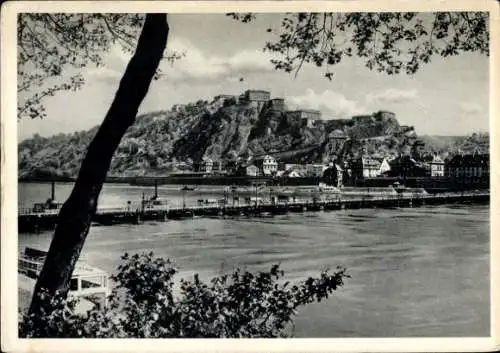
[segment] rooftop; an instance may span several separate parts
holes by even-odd
[[[337,138],[342,137],[342,138],[347,136],[344,131],[340,130],[341,129],[337,129],[335,130],[334,130],[328,134],[328,138]]]

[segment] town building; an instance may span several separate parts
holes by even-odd
[[[310,121],[316,120],[320,120],[321,118],[321,112],[317,110],[305,109],[299,109],[301,110],[287,111],[286,114],[287,120],[296,121],[307,122],[307,119],[312,120]]]
[[[216,172],[220,173],[225,172],[226,162],[222,160],[218,160],[220,161],[213,161],[212,170],[212,172]]]
[[[390,166],[390,170],[386,174],[387,176],[394,177],[406,178],[415,177],[424,177],[430,175],[426,164],[418,161],[413,158],[406,155],[397,157],[389,162]]]
[[[395,113],[388,111],[381,110],[373,114],[373,116],[376,121],[387,120],[395,119]]]
[[[284,171],[288,168],[286,168],[287,164],[282,161],[278,161],[278,171]]]
[[[369,114],[364,114],[366,115],[357,115],[352,117],[352,120],[358,123],[368,123],[373,121],[373,115]]]
[[[376,177],[380,175],[380,170],[381,162],[376,159],[364,156],[359,158],[352,161],[351,166],[352,171],[354,179],[360,179],[367,178]]]
[[[489,180],[490,172],[490,161],[489,154],[469,154],[467,155],[456,155],[449,160],[445,167],[445,174],[450,178],[467,183],[470,183],[482,180]]]
[[[277,160],[273,157],[269,155],[267,155],[262,158],[257,159],[255,160],[255,164],[261,171],[262,175],[267,176],[274,175],[277,173],[278,169],[278,164]]]
[[[433,177],[443,177],[445,174],[445,163],[441,157],[439,155],[435,154],[432,159],[429,163],[430,167],[430,176]]]
[[[385,111],[381,110],[371,114],[365,114],[353,116],[352,118],[355,122],[362,123],[369,123],[375,121],[382,121],[391,120],[395,119],[395,113],[389,111]]]
[[[307,176],[310,177],[322,177],[323,175],[324,170],[327,168],[325,165],[321,164],[306,164],[306,168]]]
[[[277,112],[284,112],[285,110],[285,100],[282,98],[274,98],[270,100],[270,109]]]
[[[209,158],[205,158],[200,164],[200,172],[207,173],[207,174],[212,173],[214,164],[213,160]]]
[[[182,161],[178,162],[177,161],[174,165],[175,170],[178,171],[193,171],[192,165],[186,162]]]
[[[303,165],[299,164],[285,163],[284,165],[284,169],[285,171],[288,170],[296,168],[303,168]]]
[[[256,177],[261,175],[260,173],[260,169],[256,166],[252,164],[245,167],[245,171],[247,176]]]
[[[390,168],[390,164],[387,158],[376,158],[380,163],[379,172],[378,170],[378,175],[382,175],[390,171],[391,167]]]
[[[247,90],[240,96],[244,101],[249,102],[266,102],[270,100],[270,93],[269,91],[261,90]]]

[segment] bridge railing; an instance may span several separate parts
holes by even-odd
[[[379,201],[404,200],[433,199],[453,198],[460,197],[485,196],[489,195],[489,192],[481,191],[468,191],[462,193],[452,192],[433,194],[404,194],[379,196],[367,195],[361,195],[357,197],[352,196],[347,198],[341,196],[334,198],[314,200],[310,199],[306,200],[286,201],[280,201],[274,202],[262,200],[258,202],[257,206],[301,206],[315,204],[321,205],[340,202],[345,203]],[[216,203],[200,205],[201,204],[192,204],[184,206],[180,205],[158,206],[142,209],[136,205],[120,207],[105,207],[97,209],[97,214],[101,215],[119,213],[133,213],[143,211],[147,213],[161,211],[170,211],[211,209],[218,208],[232,208],[251,207],[256,205],[255,201],[250,202],[244,202],[220,204]],[[35,212],[32,208],[20,207],[18,210],[18,216],[49,216],[58,214],[60,210],[45,210],[41,212]]]
[[[39,212],[41,211],[35,211],[31,208],[22,207],[18,209],[18,215],[26,216],[33,215],[33,216],[40,215],[57,215],[59,212],[59,210],[46,210]]]

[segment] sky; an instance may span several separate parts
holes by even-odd
[[[353,115],[384,110],[393,111],[401,124],[414,126],[418,134],[447,135],[459,135],[488,131],[489,123],[489,58],[478,54],[464,54],[451,58],[436,57],[414,75],[389,75],[369,70],[356,57],[344,58],[340,64],[333,67],[334,78],[331,82],[323,76],[325,69],[306,64],[297,76],[274,70],[269,61],[270,55],[262,50],[265,41],[273,38],[266,28],[279,29],[280,17],[276,14],[260,14],[254,24],[239,23],[221,14],[169,14],[170,31],[167,49],[185,52],[185,57],[172,64],[162,63],[163,78],[153,82],[147,95],[140,108],[139,113],[167,110],[174,104],[182,104],[204,99],[209,100],[219,94],[239,94],[248,89],[262,89],[270,91],[272,97],[283,97],[290,109],[303,107],[321,110],[324,119],[347,118]],[[104,59],[104,65],[99,68],[87,67],[82,72],[86,80],[85,86],[77,92],[63,92],[45,100],[46,119],[21,120],[18,124],[18,136],[20,140],[31,137],[35,132],[43,136],[85,130],[101,123],[113,98],[129,58],[117,47],[113,47]]]

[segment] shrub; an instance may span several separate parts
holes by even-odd
[[[276,264],[269,271],[254,273],[238,269],[229,275],[220,275],[205,283],[196,274],[192,280],[180,279],[180,293],[174,297],[174,285],[173,278],[176,272],[170,261],[158,257],[154,257],[152,253],[129,256],[126,252],[122,257],[123,262],[118,268],[118,274],[111,277],[117,284],[109,298],[106,308],[93,308],[85,314],[76,314],[74,310],[77,301],[73,298],[65,299],[60,296],[53,298],[45,297],[45,303],[51,304],[52,314],[35,318],[24,314],[24,319],[19,326],[20,337],[139,338],[172,338],[176,337],[199,338],[240,338],[263,337],[285,337],[291,334],[289,329],[293,324],[292,320],[300,307],[328,298],[330,294],[343,284],[344,278],[349,277],[344,268],[338,268],[332,275],[325,271],[316,278],[309,278],[294,285],[283,281],[284,273]]]

